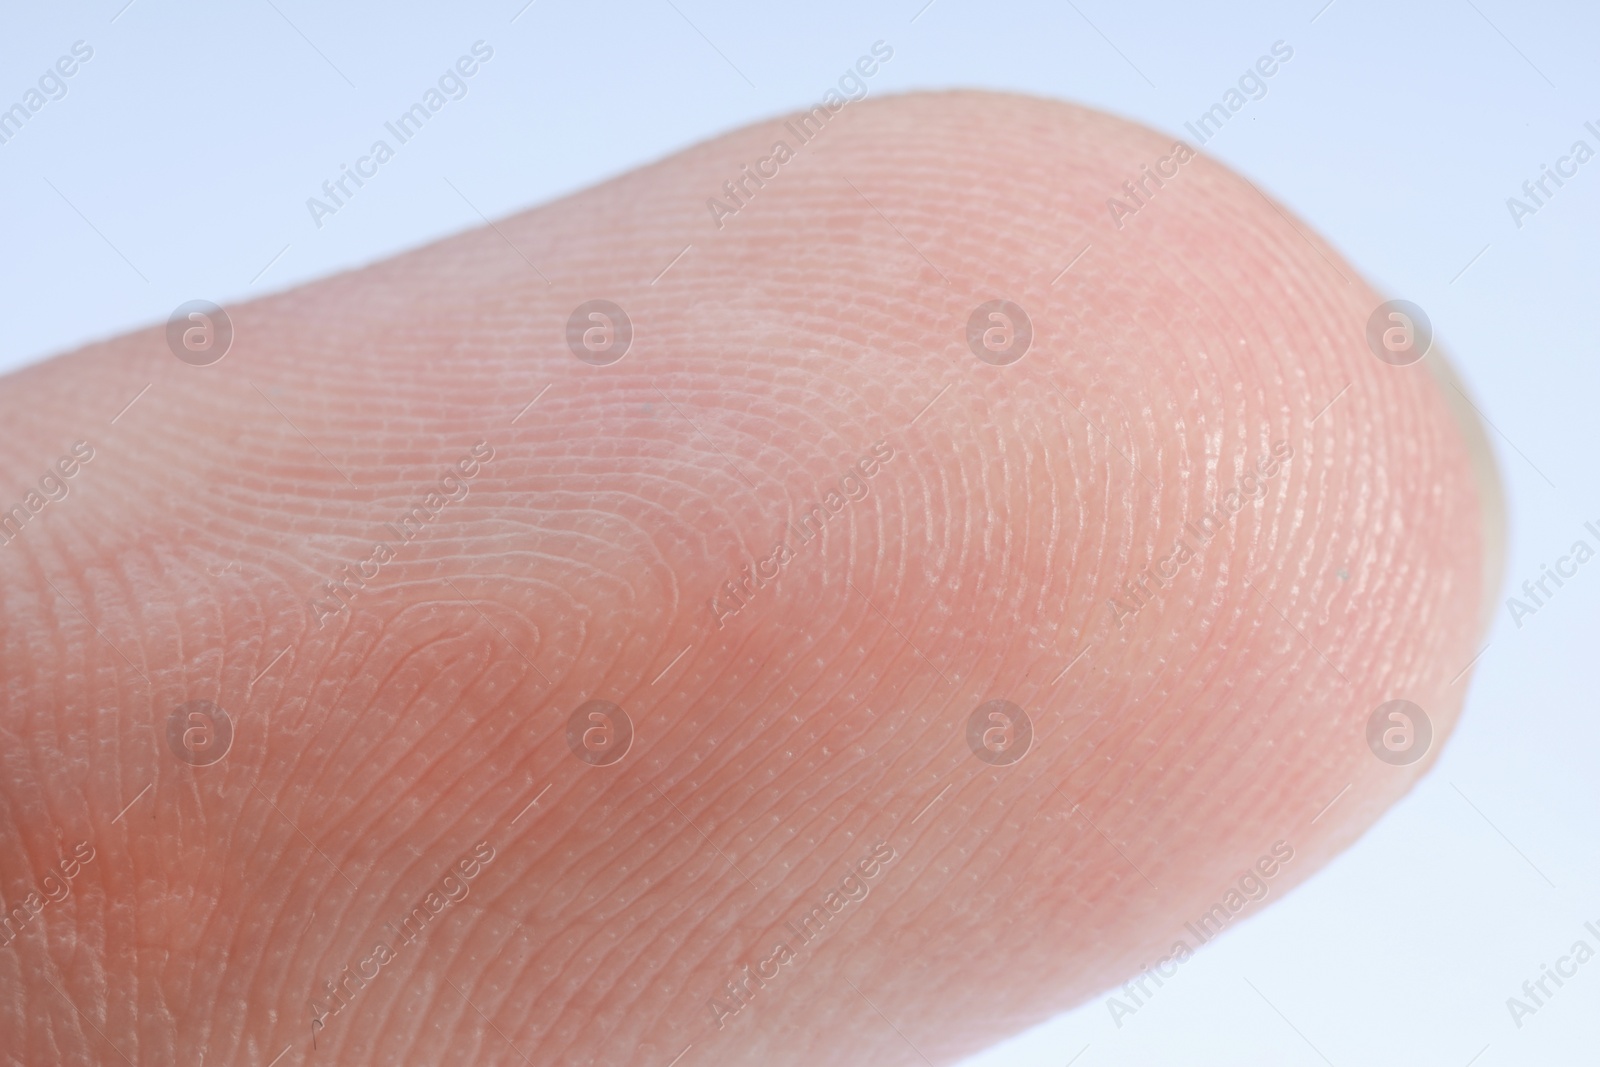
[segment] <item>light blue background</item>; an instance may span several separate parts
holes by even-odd
[[[13,5],[0,38],[0,107],[13,102],[79,38],[96,54],[1,153],[0,367],[9,368],[153,321],[197,295],[227,304],[367,262],[566,193],[747,122],[815,101],[877,39],[896,53],[870,83],[873,94],[916,88],[984,85],[1093,104],[1177,134],[1279,38],[1296,52],[1257,100],[1205,147],[1307,219],[1382,289],[1422,304],[1495,428],[1513,515],[1509,583],[1538,575],[1600,512],[1594,463],[1600,161],[1592,162],[1519,231],[1504,202],[1598,120],[1595,12],[1570,5],[1484,0],[1398,4],[1359,0],[1259,3],[1020,4],[988,1],[810,2],[781,11],[707,0],[461,4],[448,14],[418,5],[320,5],[301,0],[244,0],[233,6],[106,0],[91,4]],[[1589,567],[1518,631],[1502,607],[1461,725],[1433,774],[1359,844],[1311,882],[1210,945],[1120,1030],[1097,1000],[971,1062],[987,1065],[1218,1064],[1390,1064],[1489,1065],[1594,1063],[1600,962],[1592,962],[1519,1031],[1504,1002],[1600,917],[1600,733],[1595,722],[1600,567]],[[319,232],[304,202],[478,38],[496,51],[469,87]]]

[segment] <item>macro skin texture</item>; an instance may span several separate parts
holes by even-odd
[[[946,92],[851,104],[801,147],[776,119],[730,134],[581,193],[382,263],[230,309],[236,337],[226,359],[202,368],[174,360],[160,326],[85,348],[0,381],[0,506],[9,507],[80,440],[94,455],[0,553],[0,895],[13,908],[84,841],[94,854],[0,951],[0,1062],[17,1063],[420,1064],[896,1064],[947,1063],[1122,982],[1157,959],[1277,845],[1272,901],[1348,845],[1429,766],[1461,705],[1482,621],[1488,541],[1469,446],[1430,363],[1391,367],[1367,349],[1365,323],[1381,300],[1331,248],[1218,163],[1192,158],[1119,227],[1106,201],[1173,149],[1169,137],[1066,103]],[[1390,699],[1414,700],[1433,721],[1433,751],[1410,767],[1382,763],[1367,746],[1367,718]],[[994,299],[1023,307],[1034,332],[1026,355],[1005,367],[978,360],[966,337],[974,307]],[[591,366],[568,348],[568,316],[596,298],[625,308],[634,338],[620,362]],[[175,708],[204,699],[226,710],[235,734],[224,760],[192,766],[168,738]],[[1034,738],[1019,762],[985,762],[968,743],[969,717],[997,698],[1026,710]],[[617,762],[592,766],[568,745],[569,718],[589,700],[622,707],[634,738]],[[785,138],[794,156],[734,213],[715,220],[706,203]]]

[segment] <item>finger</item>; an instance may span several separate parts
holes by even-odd
[[[79,439],[92,449],[0,546],[6,731],[0,828],[9,902],[80,840],[95,856],[16,928],[0,963],[6,1033],[23,1035],[28,1062],[312,1062],[856,1063],[948,1063],[1212,936],[1343,849],[1428,766],[1459,710],[1485,595],[1487,502],[1462,431],[1428,365],[1380,361],[1365,337],[1378,298],[1330,248],[1239,177],[1151,132],[1077,107],[962,92],[906,97],[738,132],[556,203],[348,275],[230,309],[232,348],[218,363],[176,359],[162,328],[128,335],[12,376],[2,391],[5,485],[27,485]],[[1375,711],[1397,699],[1424,711],[1433,735],[1405,747],[1368,743]]]

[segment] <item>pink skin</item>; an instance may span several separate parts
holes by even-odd
[[[420,1062],[662,1064],[833,1064],[945,1064],[1126,980],[1161,957],[1281,841],[1262,908],[1347,846],[1428,767],[1458,713],[1498,549],[1483,520],[1496,498],[1428,362],[1394,368],[1366,349],[1365,320],[1381,299],[1327,246],[1218,164],[1197,157],[1119,228],[1106,204],[1173,142],[1104,114],[1025,98],[954,92],[851,104],[719,229],[704,202],[784,135],[779,121],[736,132],[562,201],[370,267],[229,310],[237,338],[223,361],[199,368],[175,360],[155,327],[11,375],[0,388],[0,484],[16,500],[79,438],[95,452],[1,552],[0,893],[14,905],[81,840],[96,856],[0,950],[0,1024],[11,1062],[268,1064]],[[578,360],[565,342],[572,309],[602,297],[625,307],[635,334],[625,358],[604,367]],[[1395,697],[1423,706],[1435,730],[1427,759],[1391,767],[1367,748],[1368,715]],[[1034,329],[1028,354],[1006,367],[980,361],[966,343],[972,309],[997,298],[1023,306]],[[167,743],[173,709],[202,699],[226,709],[236,734],[225,760],[192,767]],[[591,699],[625,708],[635,735],[620,761],[592,767],[568,749],[568,718]],[[1035,735],[1020,763],[984,763],[968,745],[968,717],[993,698],[1025,708]],[[344,603],[320,586],[350,566]]]

